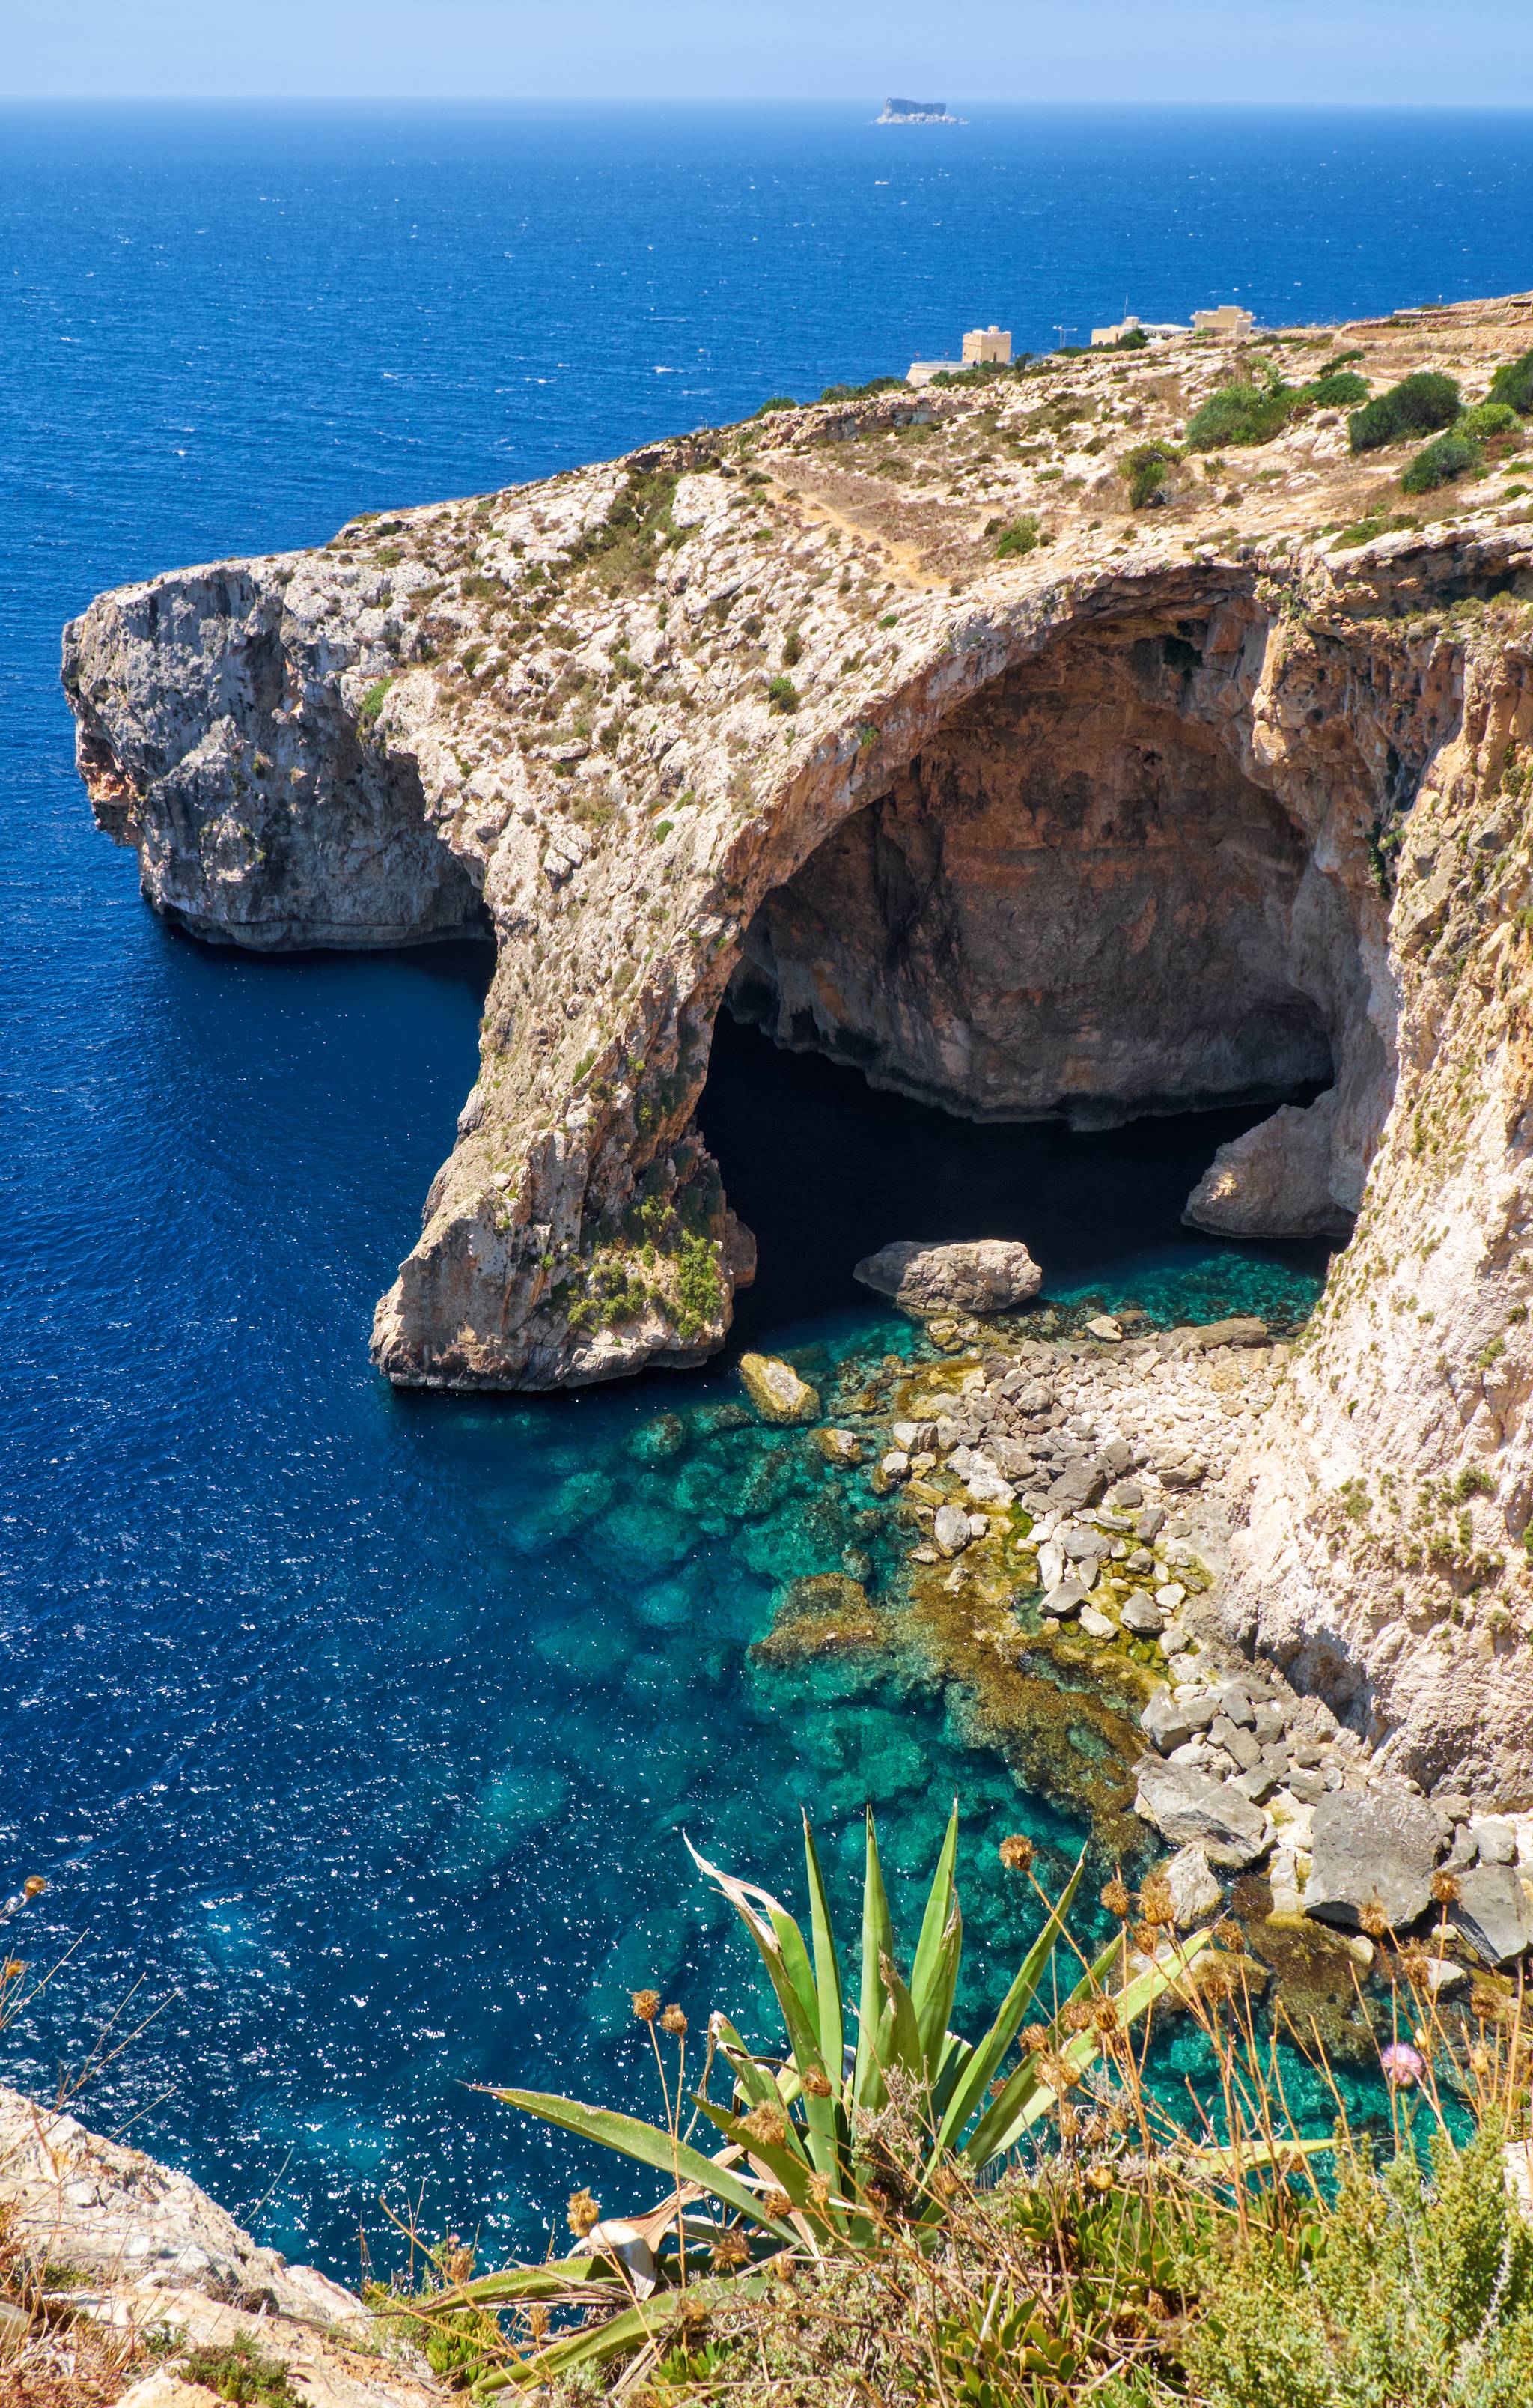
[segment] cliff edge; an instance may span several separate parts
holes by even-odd
[[[1533,1598],[1527,1565],[1529,790],[1533,788],[1533,526],[1513,438],[1493,442],[1481,472],[1402,508],[1400,444],[1354,454],[1340,408],[1299,408],[1265,442],[1186,452],[1187,421],[1217,388],[1348,366],[1378,391],[1423,370],[1454,376],[1470,405],[1533,338],[1526,297],[1228,344],[1196,336],[1138,353],[1061,357],[984,382],[787,409],[498,494],[353,521],[321,551],[180,571],[100,597],[64,636],[81,772],[106,832],[137,848],[145,896],[193,936],[264,949],[412,943],[480,932],[496,948],[476,1078],[414,1248],[376,1314],[374,1359],[398,1383],[535,1390],[700,1360],[720,1345],[754,1254],[693,1121],[720,1007],[949,1111],[992,1119],[1059,1111],[1082,1125],[1254,1096],[1273,1114],[1210,1164],[1188,1214],[1231,1234],[1345,1236],[1320,1311],[1251,1452],[1250,1512],[1227,1593],[1231,1623],[1426,1775],[1454,1766],[1502,1789],[1533,1787]]]

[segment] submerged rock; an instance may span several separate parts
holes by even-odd
[[[943,1244],[922,1241],[895,1241],[856,1264],[852,1275],[863,1284],[895,1300],[902,1309],[921,1316],[957,1312],[987,1315],[1006,1311],[1036,1295],[1042,1283],[1042,1273],[1023,1244],[997,1239]]]
[[[757,1412],[767,1421],[784,1425],[803,1423],[818,1417],[822,1404],[817,1391],[798,1375],[788,1363],[781,1359],[748,1352],[741,1356],[739,1368],[740,1378]]]
[[[841,1427],[823,1427],[814,1432],[814,1440],[828,1463],[845,1467],[855,1467],[863,1462],[866,1451],[863,1440],[858,1434]]]

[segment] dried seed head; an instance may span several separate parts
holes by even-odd
[[[1491,2054],[1482,2045],[1477,2044],[1469,2050],[1469,2061],[1470,2069],[1477,2078],[1483,2080],[1489,2074],[1492,2065]]]
[[[43,1877],[36,1875],[27,1876],[23,1885],[23,1895],[28,1900],[43,1894],[47,1887],[47,1883]]]
[[[936,2166],[929,2179],[929,2187],[933,2195],[940,2200],[946,2201],[959,2193],[965,2186],[963,2176],[951,2161],[944,2159]]]
[[[1069,2002],[1064,2010],[1063,2020],[1067,2029],[1073,2033],[1080,2033],[1091,2028],[1093,2020],[1092,2006],[1084,2000],[1076,2000]]]
[[[823,2213],[827,2209],[831,2195],[831,2184],[829,2178],[822,2172],[815,2172],[809,2176],[808,2187],[810,2202],[818,2212]]]
[[[1046,2026],[1035,2022],[1024,2027],[1020,2035],[1020,2044],[1030,2056],[1040,2056],[1050,2047],[1050,2036]]]
[[[661,2000],[659,1993],[647,1987],[631,1993],[632,2012],[637,2018],[648,2025],[652,2025],[661,2013]]]
[[[775,2219],[781,2220],[791,2214],[793,2204],[789,2195],[779,2187],[772,2186],[761,2193],[761,2204],[765,2213]]]
[[[688,2019],[680,2005],[670,2004],[665,2008],[659,2019],[663,2029],[671,2036],[683,2037],[688,2029]]]
[[[1220,1918],[1213,1927],[1212,1936],[1218,1945],[1228,1950],[1240,1951],[1243,1947],[1243,1935],[1239,1924],[1228,1916]]]
[[[1094,2001],[1091,2012],[1091,2018],[1096,2030],[1106,2035],[1117,2029],[1119,2023],[1119,2013],[1115,2000],[1104,1997]]]
[[[1488,1984],[1477,1982],[1471,1987],[1470,2001],[1471,2011],[1477,2020],[1483,2023],[1499,2021],[1503,2011],[1502,2001],[1498,1993]]]
[[[1091,2187],[1099,2193],[1105,2194],[1112,2188],[1112,2176],[1107,2166],[1099,2165],[1089,2170],[1086,2179]]]
[[[742,2127],[751,2139],[765,2146],[782,2146],[788,2139],[788,2124],[781,2111],[764,2101],[742,2119]]]
[[[733,2227],[720,2231],[710,2249],[710,2262],[715,2271],[729,2273],[748,2262],[750,2254],[748,2246],[741,2235]]]
[[[1433,1873],[1430,1884],[1430,1890],[1433,1900],[1440,1906],[1450,1906],[1457,1902],[1461,1895],[1461,1884],[1456,1874],[1445,1869]]]
[[[801,2076],[802,2087],[806,2094],[816,2099],[826,2099],[833,2095],[832,2084],[819,2068],[810,2066]]]
[[[1204,1999],[1212,2003],[1228,2000],[1237,1989],[1237,1977],[1232,1968],[1226,1962],[1205,1956],[1197,1970],[1198,1987]]]
[[[1061,2138],[1067,2142],[1074,2141],[1079,2133],[1081,2119],[1075,2109],[1067,2102],[1061,2102],[1057,2115],[1057,2123]]]
[[[1002,1839],[999,1844],[998,1853],[1001,1864],[1008,1870],[1025,1872],[1031,1868],[1035,1856],[1034,1843],[1025,1834],[1011,1834]]]
[[[1160,1942],[1160,1935],[1156,1925],[1142,1921],[1135,1926],[1132,1936],[1135,1948],[1141,1954],[1153,1956]]]
[[[1144,1921],[1152,1925],[1165,1926],[1174,1924],[1175,1911],[1170,1886],[1164,1874],[1152,1874],[1141,1885],[1139,1896],[1139,1912]]]
[[[585,2188],[570,2196],[567,2205],[567,2218],[571,2231],[579,2239],[584,2239],[601,2219],[601,2210],[589,2190]]]
[[[1386,1937],[1390,1928],[1387,1916],[1382,1903],[1375,1898],[1368,1902],[1361,1911],[1360,1920],[1363,1930],[1371,1938],[1377,1941]]]
[[[1100,1894],[1101,1903],[1106,1911],[1120,1920],[1126,1920],[1131,1907],[1130,1892],[1120,1878],[1114,1877],[1104,1885]]]
[[[783,2251],[770,2261],[770,2270],[780,2283],[784,2286],[791,2285],[795,2276],[795,2261],[790,2252]]]
[[[12,1980],[20,1978],[25,1969],[25,1961],[15,1957],[7,1957],[0,1965],[0,1979]]]
[[[549,2309],[540,2302],[535,2302],[526,2309],[526,2323],[530,2337],[536,2343],[541,2343],[549,2330],[550,2321]]]

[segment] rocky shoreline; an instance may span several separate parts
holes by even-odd
[[[1370,1966],[1376,1944],[1429,1937],[1440,1991],[1464,1981],[1469,1968],[1505,1974],[1533,1948],[1533,1815],[1489,1812],[1447,1779],[1428,1794],[1318,1697],[1292,1686],[1279,1667],[1232,1640],[1221,1593],[1251,1493],[1250,1443],[1288,1372],[1294,1347],[1249,1317],[1151,1332],[1134,1313],[1091,1315],[1063,1337],[1033,1337],[1027,1316],[985,1320],[911,1311],[931,1343],[929,1360],[894,1373],[892,1394],[814,1431],[827,1461],[861,1477],[907,1526],[907,1578],[984,1604],[983,1634],[1005,1661],[1026,1664],[1033,1633],[1067,1635],[1116,1686],[1128,1671],[1144,1690],[1133,1812],[1173,1853],[1168,1870],[1188,1920],[1218,1910],[1231,1885],[1260,1877],[1264,1920],[1299,1924]],[[818,1420],[821,1398],[786,1362],[751,1357],[746,1382],[759,1407],[782,1420]],[[854,1614],[840,1617],[845,1643],[865,1643]]]

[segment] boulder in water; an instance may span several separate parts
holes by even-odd
[[[740,1377],[758,1413],[766,1420],[780,1424],[796,1424],[817,1419],[822,1409],[819,1395],[786,1361],[748,1352],[741,1356],[739,1367]]]
[[[1042,1273],[1022,1243],[999,1239],[940,1244],[910,1240],[893,1241],[855,1265],[853,1276],[862,1283],[893,1299],[906,1311],[922,1317],[945,1313],[989,1314],[1002,1312],[1035,1296],[1041,1284]]]

